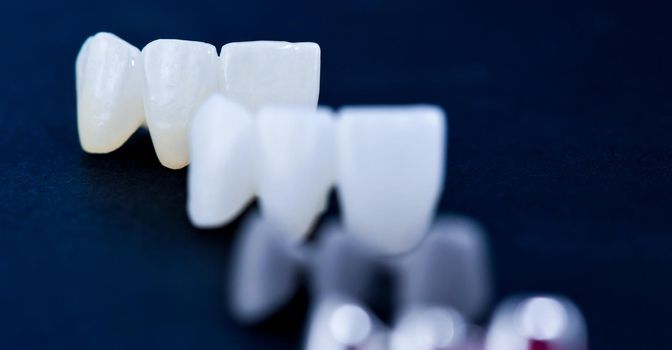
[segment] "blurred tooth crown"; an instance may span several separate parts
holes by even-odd
[[[210,99],[199,112],[193,124],[191,138],[192,165],[189,169],[189,213],[194,225],[201,227],[224,225],[234,219],[253,194],[257,194],[263,216],[291,241],[302,241],[310,231],[318,217],[325,209],[328,192],[333,184],[337,185],[346,231],[382,254],[395,254],[409,250],[418,244],[428,231],[442,187],[445,137],[446,130],[443,110],[434,106],[370,107],[346,107],[334,117],[329,110],[300,107],[266,107],[255,116],[246,119],[256,128],[254,133],[238,131],[238,123],[234,117],[246,109],[218,94]],[[230,195],[245,188],[245,195]],[[253,188],[249,182],[251,178],[256,179]],[[234,143],[241,151],[233,152]],[[215,98],[219,103],[210,105]]]
[[[252,117],[245,108],[226,99],[218,94],[209,97],[198,110],[194,118],[190,133],[190,150],[192,162],[188,174],[188,202],[187,207],[190,220],[196,227],[207,228],[221,226],[236,217],[253,198],[254,192],[253,144],[254,128]]]
[[[436,106],[372,107],[346,107],[341,110],[338,134],[338,194],[343,207],[344,220],[348,231],[370,244],[388,253],[400,253],[413,247],[422,239],[429,228],[442,187],[443,179],[444,149],[446,129],[443,111]]]
[[[325,109],[310,109],[279,107],[264,108],[257,117],[256,162],[256,173],[259,201],[263,214],[280,229],[290,235],[290,240],[301,240],[308,233],[318,217],[326,208],[327,197],[334,180],[335,167],[334,120],[331,110]]]

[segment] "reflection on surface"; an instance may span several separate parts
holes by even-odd
[[[419,350],[452,349],[464,343],[466,338],[467,326],[466,322],[458,312],[448,307],[437,307],[419,308],[407,311],[400,319],[397,324],[391,337],[390,349],[395,350],[399,350],[414,349]]]
[[[530,338],[543,341],[558,338],[566,330],[567,324],[567,313],[563,305],[557,300],[547,297],[533,297],[523,303],[518,311],[518,316],[522,334]]]
[[[387,348],[387,333],[384,327],[374,314],[363,305],[355,300],[338,294],[330,294],[316,302],[306,329],[306,337],[305,350],[344,350],[351,349],[374,350],[383,350]]]
[[[536,349],[583,350],[587,349],[587,335],[585,322],[578,308],[571,302],[563,297],[555,296],[518,296],[506,300],[495,310],[486,338],[486,350],[521,350]]]

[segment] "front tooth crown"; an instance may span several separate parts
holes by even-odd
[[[256,155],[257,165],[256,170],[258,195],[262,211],[265,217],[294,241],[305,237],[314,223],[318,215],[325,209],[328,192],[334,181],[335,173],[334,121],[330,110],[321,108],[316,111],[311,108],[272,107],[263,109],[257,117],[257,144]]]
[[[142,49],[142,65],[144,73],[144,82],[143,89],[145,114],[155,150],[160,161],[164,166],[174,169],[182,168],[189,163],[187,134],[190,121],[195,110],[217,87],[217,54],[214,46],[206,43],[180,40],[155,40]]]
[[[191,221],[196,227],[209,228],[223,225],[234,219],[253,198],[254,192],[253,148],[254,128],[253,119],[244,107],[225,98],[219,94],[214,94],[198,109],[190,130],[190,142],[191,164],[188,169],[188,213]]]
[[[293,43],[277,41],[254,41],[231,43],[223,46],[221,52],[220,77],[220,86],[226,96],[244,105],[252,111],[258,111],[262,106],[271,105],[286,105],[316,107],[319,94],[320,72],[320,46],[314,43]]]
[[[426,234],[442,189],[446,125],[443,110],[435,106],[423,105],[403,107],[348,107],[341,109],[337,144],[338,150],[338,193],[346,226],[349,232],[383,252],[391,254],[403,252],[415,246]]]
[[[142,122],[144,114],[142,103],[142,82],[137,60],[140,54],[139,50],[113,34],[107,33],[99,33],[87,39],[80,51],[76,60],[76,83],[79,137],[82,148],[88,153],[108,153],[118,148],[132,135]]]

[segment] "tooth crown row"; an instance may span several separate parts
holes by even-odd
[[[206,100],[193,118],[190,136],[191,163],[188,176],[188,212],[193,225],[203,228],[222,226],[234,219],[256,195],[264,217],[293,241],[302,240],[325,209],[330,188],[336,184],[347,231],[385,253],[397,253],[411,248],[421,240],[431,221],[442,189],[446,127],[444,112],[438,107],[426,105],[398,107],[343,107],[337,114],[326,108],[317,109],[281,106],[265,107],[254,115],[238,104],[216,93]]]
[[[201,42],[178,40],[156,40],[146,45],[141,51],[111,33],[98,33],[85,41],[76,60],[76,85],[78,101],[78,128],[82,148],[89,153],[108,153],[118,148],[146,121],[158,158],[165,167],[177,169],[188,165],[187,130],[195,109],[211,94],[218,91],[256,112],[262,105],[275,104],[316,107],[319,93],[320,61],[320,47],[314,43],[294,43],[270,41],[231,43],[223,46],[219,57],[213,45]]]
[[[156,40],[146,45],[141,51],[110,33],[99,33],[86,40],[76,60],[76,75],[79,135],[82,148],[89,153],[108,153],[119,147],[146,121],[157,156],[164,166],[175,169],[185,167],[190,161],[188,210],[191,221],[198,227],[217,227],[231,221],[257,194],[264,217],[295,241],[302,240],[324,210],[330,188],[336,184],[347,231],[386,253],[397,253],[412,247],[422,239],[432,218],[442,187],[446,130],[444,112],[435,106],[377,107],[344,107],[336,114],[325,108],[317,108],[320,74],[320,49],[317,44],[261,41],[225,44],[219,57],[214,46],[206,43],[180,40]]]

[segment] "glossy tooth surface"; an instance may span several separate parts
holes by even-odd
[[[320,213],[324,212],[328,193],[335,175],[334,156],[334,124],[331,111],[321,108],[316,111],[310,108],[284,107],[263,108],[257,117],[257,136],[256,161],[257,193],[264,216],[293,241],[298,241],[306,236]]]
[[[112,34],[108,33],[98,33],[85,41],[78,55],[76,62],[76,82],[79,138],[82,148],[88,153],[108,153],[118,148],[135,132],[142,122],[144,114],[142,103],[142,83],[138,60],[140,53],[138,49]]]
[[[196,108],[217,88],[217,55],[215,47],[207,43],[178,40],[155,40],[142,49],[142,64],[144,75],[143,93],[146,118],[156,153],[161,163],[168,168],[177,169],[184,167],[189,163],[189,156],[187,135],[190,121]]]
[[[305,350],[347,350],[351,349],[372,350],[382,350],[387,349],[387,330],[373,313],[362,304],[354,299],[338,295],[322,296],[314,306],[308,323]]]
[[[392,254],[403,252],[415,246],[424,236],[432,219],[442,188],[446,129],[444,113],[439,107],[425,105],[396,107],[346,107],[340,110],[339,128],[337,137],[338,191],[347,231],[384,253]]]
[[[258,111],[262,106],[277,105],[289,105],[294,106],[317,107],[319,93],[320,73],[320,48],[317,44],[308,42],[302,43],[293,43],[277,41],[255,41],[232,43],[223,46],[221,51],[220,74],[220,85],[225,95],[242,104],[254,112]]]
[[[188,170],[188,213],[191,221],[196,227],[209,228],[224,225],[235,218],[253,198],[254,190],[254,174],[253,151],[254,126],[253,119],[244,107],[225,98],[218,94],[214,94],[204,102],[197,112],[192,123],[190,133],[190,148],[191,164]]]
[[[253,323],[261,321],[285,304],[292,296],[297,289],[301,261],[297,247],[288,245],[273,226],[255,212],[246,219],[239,236],[234,247],[232,279],[229,284],[232,310],[235,317],[239,320],[246,323]]]

